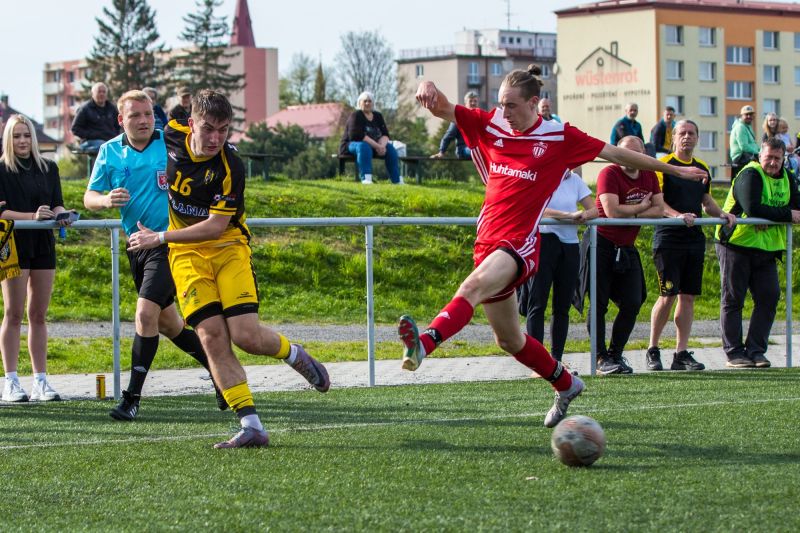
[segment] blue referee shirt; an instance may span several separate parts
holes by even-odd
[[[167,153],[162,130],[155,130],[148,145],[140,152],[129,144],[125,132],[101,145],[87,189],[104,193],[121,187],[129,191],[130,201],[120,209],[122,224],[125,232],[130,235],[138,230],[137,221],[154,231],[165,231],[168,226],[168,207],[166,170],[167,164]]]

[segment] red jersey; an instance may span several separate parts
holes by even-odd
[[[568,124],[542,120],[540,116],[531,128],[524,132],[514,132],[498,108],[488,112],[478,109],[469,109],[456,104],[455,109],[456,122],[472,154],[472,158],[486,187],[485,199],[478,219],[476,244],[489,244],[504,240],[520,239],[533,240],[536,236],[538,223],[551,196],[570,170],[594,159],[604,149],[605,143]]]
[[[640,170],[637,178],[633,179],[628,176],[619,165],[614,164],[603,168],[598,176],[596,205],[598,209],[600,218],[609,218],[604,211],[600,199],[601,194],[614,194],[618,196],[620,205],[631,205],[640,203],[649,192],[654,195],[662,193],[657,176],[654,171]],[[633,246],[641,226],[598,226],[598,233],[618,246]]]

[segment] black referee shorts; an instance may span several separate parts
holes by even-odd
[[[654,262],[658,277],[661,296],[674,296],[678,294],[700,295],[702,291],[703,267],[705,255],[704,250],[656,249],[653,254]]]
[[[154,302],[163,309],[175,302],[175,287],[169,266],[168,255],[168,247],[165,243],[156,248],[144,250],[128,251],[127,253],[133,278],[139,297]]]

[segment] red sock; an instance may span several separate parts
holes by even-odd
[[[520,352],[514,355],[515,359],[549,381],[560,364],[554,359],[540,342],[526,334],[526,343]],[[551,383],[556,390],[560,392],[569,389],[572,384],[572,379],[569,371],[562,369],[560,375]]]
[[[428,355],[435,349],[437,345],[451,337],[466,326],[470,321],[474,313],[474,308],[464,297],[455,297],[443,309],[431,323],[427,329],[435,329],[438,334],[438,338],[434,339],[432,334],[428,333],[420,335],[420,340],[424,347]]]

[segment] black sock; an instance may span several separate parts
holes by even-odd
[[[149,337],[142,337],[136,333],[133,342],[131,372],[128,390],[132,395],[140,395],[144,383],[148,372],[156,354],[159,341],[159,336]]]
[[[176,336],[170,340],[179,348],[198,361],[205,369],[209,370],[208,359],[197,334],[193,329],[185,328]]]

